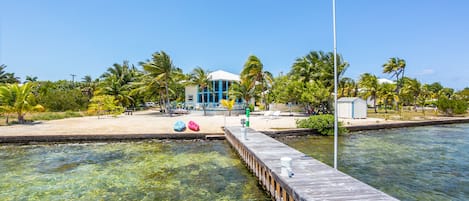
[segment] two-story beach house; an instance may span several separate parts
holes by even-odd
[[[222,99],[228,99],[228,93],[229,89],[234,82],[240,82],[240,76],[238,75],[221,70],[216,71],[212,72],[209,75],[210,80],[212,81],[211,85],[211,89],[207,89],[200,91],[199,87],[194,85],[188,86],[185,87],[185,104],[187,108],[199,109],[202,108],[202,95],[204,98],[204,100],[208,108],[215,108],[219,107]],[[238,104],[242,100],[237,100]]]

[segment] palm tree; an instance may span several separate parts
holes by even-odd
[[[89,98],[87,99],[91,99],[94,93],[97,89],[98,88],[98,84],[99,80],[97,78],[94,82],[90,75],[87,75],[83,77],[82,80],[81,85],[80,83],[82,93],[86,95]]]
[[[398,85],[398,87],[400,87],[400,83],[398,82],[401,80],[399,79],[404,77],[404,73],[406,65],[406,61],[397,57],[393,57],[395,58],[390,58],[387,63],[383,64],[383,73],[389,74],[393,74],[391,76],[396,78],[396,82]]]
[[[270,72],[266,71],[263,70],[263,65],[259,58],[254,55],[250,55],[244,65],[243,69],[241,73],[241,80],[250,80],[254,81],[249,83],[252,85],[248,87],[251,88],[256,88],[255,90],[260,93],[262,94],[262,102],[265,106],[266,104],[266,99],[265,97],[266,93],[265,93],[269,86],[272,86],[273,78],[272,74]]]
[[[404,82],[402,89],[402,92],[401,92],[404,97],[408,97],[408,101],[412,102],[413,105],[415,110],[416,110],[417,106],[417,99],[419,96],[421,92],[422,86],[421,88],[421,84],[418,80],[405,77]]]
[[[0,87],[0,97],[1,109],[8,113],[17,113],[18,123],[24,123],[24,116],[29,112],[37,110],[40,111],[45,109],[40,105],[31,105],[31,98],[33,97],[32,92],[32,83],[26,83],[21,86],[17,84],[12,84]]]
[[[385,113],[387,113],[387,106],[393,102],[394,100],[395,102],[399,101],[399,97],[396,93],[394,89],[395,88],[394,84],[386,83],[382,83],[384,84],[381,84],[378,90],[378,94],[379,96],[382,100],[384,104],[385,109]]]
[[[171,58],[163,51],[155,52],[152,56],[152,60],[142,64],[144,70],[148,72],[153,78],[161,83],[165,88],[165,103],[166,112],[169,112],[170,116],[171,116],[169,96],[169,85],[174,81],[173,76],[176,72],[176,68],[173,64]]]
[[[204,116],[206,116],[206,106],[205,102],[204,93],[205,89],[210,89],[211,87],[211,80],[210,71],[202,69],[201,67],[196,67],[191,74],[191,78],[190,79],[192,84],[196,85],[198,86],[198,90],[201,92],[202,96],[201,101],[202,99],[202,107],[204,112]]]
[[[424,84],[426,85],[421,85],[419,96],[418,95],[417,100],[419,104],[422,108],[422,112],[425,117],[425,106],[426,102],[431,96],[431,92],[428,86],[430,85]]]
[[[38,78],[37,76],[26,76],[25,80],[25,84],[27,82],[37,82]]]
[[[323,59],[325,56],[324,52],[311,51],[309,54],[303,57],[296,59],[296,61],[293,65],[290,74],[294,75],[300,79],[301,81],[308,82],[311,80],[317,80],[319,79],[321,75],[321,71],[323,63]]]
[[[358,86],[353,79],[346,77],[342,78],[341,78],[339,82],[339,86],[340,92],[339,97],[351,97],[349,96],[355,97],[357,96]]]
[[[4,70],[7,66],[3,64],[1,65],[0,66],[0,83],[4,83],[8,84],[8,83],[12,84],[14,83],[18,83],[20,82],[18,77],[15,77],[14,73],[6,73]]]
[[[359,80],[358,85],[363,91],[362,93],[364,98],[366,99],[370,98],[373,99],[373,106],[376,114],[377,112],[376,102],[378,101],[378,97],[377,96],[379,88],[379,84],[378,80],[376,76],[369,73],[365,73],[361,75]]]
[[[243,99],[245,103],[245,107],[248,107],[249,103],[254,96],[254,88],[251,88],[253,80],[242,80],[238,83],[233,83],[232,87],[230,87],[229,95],[234,97]]]
[[[118,77],[114,76],[110,76],[112,77],[109,77],[102,83],[103,85],[102,89],[101,89],[104,94],[113,96],[120,106],[125,107],[129,106],[134,100],[131,96],[130,94],[131,88],[130,90],[131,85],[127,84],[122,85]]]
[[[114,62],[113,66],[108,68],[106,72],[100,77],[105,78],[115,76],[121,84],[126,84],[132,82],[138,74],[138,71],[134,65],[129,65],[129,61],[123,61],[122,65]]]
[[[130,91],[133,86],[131,83],[136,81],[141,75],[141,73],[134,65],[130,65],[128,61],[123,61],[123,64],[114,63],[112,66],[108,68],[106,72],[100,76],[105,80],[101,83],[103,91],[105,94],[114,96],[116,100],[120,103],[121,106],[126,107],[130,106],[130,105],[134,104],[135,99],[131,95]],[[86,77],[85,75],[84,79],[88,79],[87,82],[92,79],[90,77]]]
[[[402,79],[404,76],[405,69],[406,65],[406,61],[397,57],[389,58],[388,62],[382,65],[383,69],[383,73],[390,74],[391,74],[391,77],[395,77],[396,79],[396,92],[399,97],[400,95],[400,89],[402,85]],[[399,110],[399,105],[397,100],[396,104],[397,106],[397,110]]]

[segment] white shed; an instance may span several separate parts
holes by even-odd
[[[367,106],[366,101],[357,97],[345,97],[338,99],[338,117],[340,118],[359,119],[363,118],[367,118]]]

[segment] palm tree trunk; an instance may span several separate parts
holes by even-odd
[[[387,100],[384,101],[385,113],[387,113]]]
[[[24,122],[24,115],[21,114],[21,112],[18,112],[17,116],[18,114],[18,120],[19,124],[23,124]]]
[[[373,95],[373,105],[375,113],[377,113],[377,110],[376,105],[377,99],[376,95]]]
[[[200,90],[202,91],[202,107],[204,114],[205,117],[206,115],[206,109],[204,95],[204,89]]]
[[[169,96],[168,85],[166,82],[165,86],[166,96],[166,100],[165,107],[167,111],[168,112],[169,112],[170,117],[172,117],[172,113],[169,106]]]

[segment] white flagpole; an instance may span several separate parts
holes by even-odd
[[[337,58],[336,29],[336,15],[335,0],[332,0],[333,10],[333,41],[334,45],[333,49],[334,53],[334,169],[337,169],[337,165],[338,139],[338,116],[337,105],[338,107],[337,98],[337,86],[338,84],[337,79],[338,81],[337,74]]]

